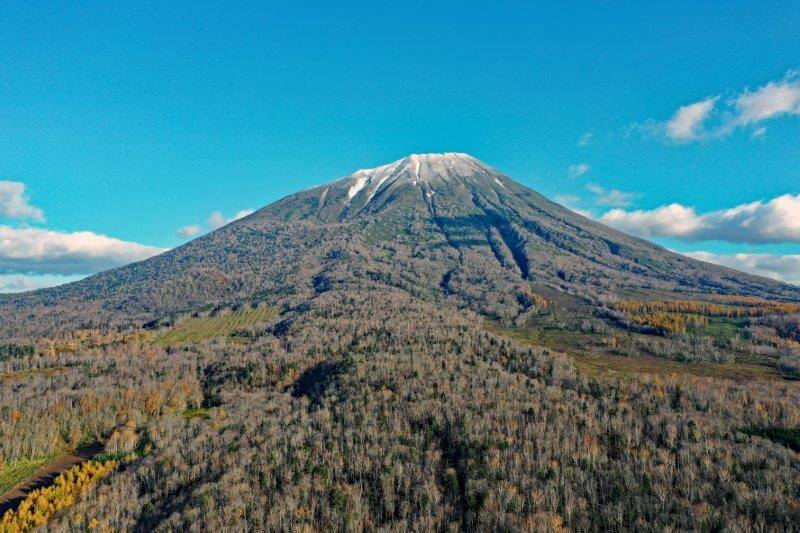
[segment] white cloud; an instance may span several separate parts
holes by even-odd
[[[0,274],[0,293],[10,293],[21,292],[56,286],[80,280],[85,275],[32,275],[10,274]]]
[[[128,242],[87,231],[74,232],[70,233],[33,228],[12,228],[0,225],[0,271],[11,273],[75,274],[87,274],[141,260],[165,251],[164,249]]]
[[[689,142],[709,138],[725,137],[740,128],[753,128],[752,137],[761,137],[767,132],[762,122],[786,115],[800,115],[800,71],[790,71],[782,79],[771,81],[754,90],[746,89],[716,105],[722,97],[714,96],[680,107],[667,122],[648,121],[643,124],[634,125],[632,129],[640,131],[647,135],[653,134],[678,142]]]
[[[594,135],[590,132],[585,132],[587,133],[582,134],[578,142],[578,146],[587,146],[590,142],[593,136]]]
[[[767,128],[762,126],[754,130],[751,134],[751,138],[760,138],[764,137],[767,131]]]
[[[200,234],[201,230],[200,226],[196,225],[188,225],[183,227],[178,230],[178,234],[183,237],[191,237]]]
[[[666,136],[677,141],[690,141],[700,138],[704,133],[704,124],[713,110],[719,97],[710,97],[703,100],[687,105],[681,107],[665,125]]]
[[[770,82],[764,86],[754,91],[746,90],[733,101],[737,111],[736,123],[742,125],[763,121],[770,118],[786,114],[800,114],[800,82],[797,78],[797,72],[787,74],[783,80]]]
[[[591,170],[591,166],[587,163],[583,162],[578,164],[571,165],[568,169],[568,174],[570,178],[574,178],[578,177],[587,173]]]
[[[147,258],[164,251],[164,249],[128,242],[87,231],[66,232],[35,228],[0,225],[0,292],[17,292],[53,286],[77,280],[92,273]],[[0,181],[0,218],[44,222],[44,214],[41,209],[30,204],[24,183],[9,181]]]
[[[626,211],[622,209],[613,209],[604,214],[599,220],[604,223],[626,232],[645,237],[669,237],[692,241],[717,240],[741,243],[761,243],[800,242],[800,194],[794,196],[786,194],[766,202],[758,201],[704,214],[698,214],[694,208],[676,204],[671,204],[651,210]]]
[[[19,182],[9,181],[0,181],[0,217],[16,219],[25,219],[37,221],[44,221],[44,214],[42,210],[31,205],[25,191],[25,184]]]
[[[252,209],[245,209],[239,211],[233,215],[233,217],[226,219],[220,211],[216,211],[211,214],[208,219],[208,224],[214,229],[218,229],[227,224],[245,217],[256,211]]]
[[[678,237],[686,236],[697,230],[701,223],[693,208],[688,208],[678,204],[672,204],[648,211],[644,210],[628,211],[621,209],[612,209],[598,219],[604,223],[625,232],[645,237],[657,237],[661,236]]]
[[[625,207],[630,206],[637,195],[634,193],[624,192],[617,189],[612,189],[608,190],[596,184],[590,183],[585,187],[595,195],[594,203],[598,205],[614,207]]]
[[[717,264],[738,270],[779,280],[785,282],[800,285],[800,255],[749,254],[743,253],[726,255],[700,251],[683,254],[690,257],[704,261]]]

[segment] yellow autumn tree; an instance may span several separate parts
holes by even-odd
[[[12,510],[7,511],[0,522],[0,532],[5,533],[25,532],[45,525],[59,511],[73,505],[79,495],[100,478],[105,476],[116,468],[117,462],[113,460],[103,462],[89,461],[65,471],[57,477],[52,485],[31,492],[20,504],[16,511]]]

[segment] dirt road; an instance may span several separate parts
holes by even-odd
[[[96,444],[87,447],[83,447],[70,454],[63,455],[51,462],[42,466],[28,478],[19,483],[10,490],[0,496],[0,518],[8,509],[15,509],[19,504],[30,492],[51,484],[59,474],[93,457],[103,450],[102,444]]]

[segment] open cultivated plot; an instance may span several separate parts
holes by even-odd
[[[277,316],[275,309],[265,306],[260,306],[256,308],[224,312],[215,316],[201,317],[193,317],[182,320],[173,328],[162,333],[156,337],[153,343],[164,346],[195,342],[210,339],[228,337],[234,335],[245,327],[262,322],[268,322]]]

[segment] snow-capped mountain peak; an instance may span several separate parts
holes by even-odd
[[[464,153],[439,153],[412,154],[394,162],[373,168],[360,169],[341,180],[348,188],[345,202],[349,203],[361,198],[368,204],[385,188],[407,184],[414,187],[425,187],[427,193],[435,193],[437,184],[444,182],[457,182],[468,178],[485,177],[487,183],[494,187],[506,188],[505,184],[497,177],[498,173],[472,156]]]

